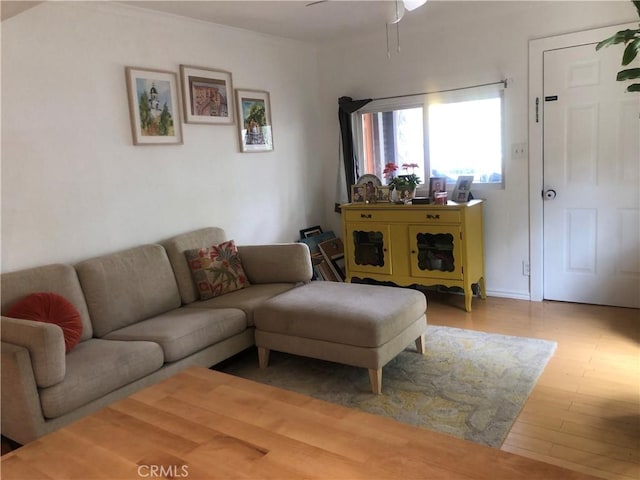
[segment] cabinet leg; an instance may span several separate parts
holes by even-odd
[[[464,289],[465,303],[465,309],[467,312],[471,312],[471,308],[473,293],[470,287]]]
[[[486,299],[485,281],[484,277],[481,277],[479,280],[478,284],[480,292],[479,291],[480,297],[482,300]]]

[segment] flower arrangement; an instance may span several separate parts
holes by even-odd
[[[414,163],[405,163],[401,165],[404,171],[411,169],[411,173],[396,176],[396,172],[398,168],[398,165],[394,163],[386,163],[383,173],[388,185],[397,190],[409,190],[413,191],[420,182],[420,178],[414,173],[414,169],[418,167],[418,165]]]

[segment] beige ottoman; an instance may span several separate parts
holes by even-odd
[[[425,353],[423,335],[426,328],[426,300],[423,293],[405,288],[334,282],[316,281],[278,295],[256,308],[254,314],[256,344],[258,348],[260,368],[267,368],[270,349],[369,369],[372,391],[377,394],[381,393],[382,377],[382,367],[414,341],[419,354]]]

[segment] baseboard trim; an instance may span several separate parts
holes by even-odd
[[[506,291],[492,290],[487,290],[486,295],[489,296],[494,297],[507,298],[521,300],[531,301],[529,293],[515,292]]]

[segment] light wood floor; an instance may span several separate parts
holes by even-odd
[[[439,294],[429,292],[428,323],[519,336],[536,337],[556,341],[559,346],[501,449],[603,478],[628,480],[640,478],[640,311],[636,310],[552,302],[531,302],[491,297],[484,301],[474,298],[472,313],[465,313],[463,296]]]
[[[433,324],[557,341],[558,347],[502,447],[507,451],[607,479],[639,480],[640,475],[640,310],[554,302],[531,302],[490,297],[485,302],[474,297],[472,313],[463,312],[463,296],[428,293],[428,323]]]

